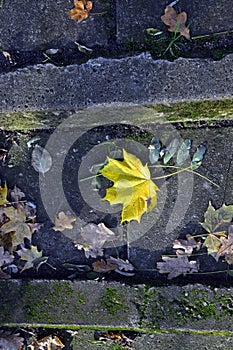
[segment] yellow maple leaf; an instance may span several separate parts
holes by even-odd
[[[134,155],[129,153],[123,149],[123,154],[124,160],[122,161],[116,160],[108,157],[108,163],[99,172],[105,177],[114,182],[113,186],[107,189],[106,196],[102,199],[108,201],[112,204],[122,203],[123,205],[121,222],[135,220],[140,222],[142,214],[150,211],[156,206],[157,195],[156,193],[159,189],[151,179],[151,175],[147,164],[143,166],[140,159],[139,159]]]
[[[0,187],[0,205],[3,205],[7,203],[7,185],[5,181],[4,187]]]

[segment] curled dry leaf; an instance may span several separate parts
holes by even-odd
[[[115,233],[109,229],[103,224],[105,223],[101,223],[97,225],[93,223],[90,223],[81,228],[81,235],[83,240],[83,244],[80,243],[76,243],[76,247],[78,247],[78,249],[84,249],[85,253],[85,255],[88,259],[91,255],[91,257],[95,258],[98,256],[102,256],[103,254],[103,250],[102,248],[106,241],[113,241],[115,238]]]
[[[12,334],[11,332],[1,331],[0,332],[0,349],[9,350],[20,350],[24,347],[23,346],[24,339],[17,334]]]
[[[197,242],[191,235],[187,234],[186,236],[186,240],[180,239],[174,241],[173,244],[173,248],[176,249],[177,249],[176,254],[179,255],[185,255],[189,256],[192,254],[193,250],[194,249],[195,249],[199,250],[201,247],[201,242]]]
[[[55,219],[55,225],[53,228],[54,231],[59,231],[61,232],[65,230],[66,229],[73,229],[73,222],[76,221],[76,216],[73,215],[69,213],[59,212]]]
[[[228,236],[227,238],[223,237],[220,237],[221,246],[220,247],[217,253],[217,257],[224,256],[227,263],[231,265],[232,263],[233,265],[233,226],[232,224],[229,228],[228,232]]]
[[[118,265],[115,264],[107,260],[107,262],[101,259],[100,261],[97,261],[92,264],[93,268],[93,271],[100,273],[111,273],[109,272],[113,271],[118,268]]]
[[[4,252],[4,248],[0,246],[0,266],[2,266],[6,264],[10,264],[12,261],[13,263],[14,257],[13,255],[9,255],[11,254],[7,251]]]
[[[52,158],[48,151],[40,146],[36,144],[32,153],[32,165],[35,170],[40,173],[44,176],[45,173],[49,171],[52,165]]]
[[[185,275],[188,273],[198,272],[198,266],[197,261],[189,261],[187,257],[188,256],[179,256],[175,258],[173,258],[164,256],[162,257],[163,261],[164,262],[158,262],[157,265],[158,270],[159,268],[159,273],[168,273],[168,279],[171,279],[176,277],[182,274]]]
[[[69,11],[69,12],[71,19],[74,19],[80,22],[84,20],[89,17],[89,13],[92,9],[92,5],[93,7],[92,1],[82,0],[74,0],[74,5],[75,7]]]
[[[125,261],[119,258],[118,258],[111,257],[107,259],[107,262],[110,263],[117,265],[117,267],[119,270],[130,271],[134,270],[134,266],[127,260]]]
[[[188,27],[187,28],[185,24],[187,20],[187,14],[186,12],[182,12],[178,14],[173,7],[169,6],[168,5],[165,9],[165,13],[164,14],[161,18],[162,22],[170,28],[167,29],[171,32],[178,32],[187,39],[189,40],[190,38],[190,31]]]
[[[28,350],[59,350],[64,348],[65,346],[57,336],[54,336],[50,335],[48,336],[36,341],[32,344],[28,346]]]
[[[25,193],[20,190],[22,189],[20,189],[16,186],[15,185],[12,191],[11,189],[10,196],[13,202],[18,202],[23,198],[25,197]]]

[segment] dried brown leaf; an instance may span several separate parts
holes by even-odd
[[[93,7],[92,1],[82,0],[74,0],[74,5],[75,7],[69,11],[69,12],[71,19],[74,19],[80,22],[84,20],[89,17],[89,13],[92,9],[92,5]]]
[[[118,265],[114,264],[107,260],[107,262],[101,259],[100,261],[97,261],[92,264],[93,268],[94,271],[100,273],[109,273],[114,270],[118,268]]]
[[[188,256],[179,256],[175,258],[173,258],[164,256],[162,257],[163,261],[164,262],[158,262],[157,265],[158,270],[159,268],[159,273],[168,273],[168,279],[171,279],[176,277],[182,274],[185,275],[188,273],[198,272],[198,265],[196,261],[189,261],[187,257]]]
[[[65,346],[57,336],[54,336],[50,335],[34,342],[33,344],[28,346],[28,349],[33,350],[59,350],[64,348]]]
[[[32,246],[31,245],[31,249],[24,248],[24,247],[17,251],[17,252],[19,255],[21,260],[25,260],[26,262],[26,263],[21,271],[21,272],[27,269],[29,269],[33,267],[36,260],[42,257],[42,250],[40,253],[37,248],[38,247]]]
[[[105,242],[112,241],[115,239],[115,233],[109,229],[102,223],[100,223],[97,225],[93,223],[90,223],[81,228],[81,235],[84,241],[82,245],[81,246],[80,242],[76,244],[80,250],[80,248],[84,248],[86,257],[88,258],[89,256],[94,257],[100,256],[104,254],[102,248],[105,243]]]
[[[53,228],[54,231],[59,231],[61,232],[65,230],[66,229],[73,229],[73,222],[76,221],[76,217],[73,215],[69,213],[60,212],[55,219],[55,225]]]
[[[107,262],[110,263],[117,265],[117,268],[120,270],[130,271],[134,270],[134,266],[127,260],[125,261],[119,258],[118,258],[111,257],[107,259]]]
[[[11,332],[1,331],[0,332],[0,349],[9,350],[21,350],[23,346],[24,339],[17,334],[12,334]]]
[[[220,237],[221,246],[220,247],[217,253],[217,257],[224,256],[227,263],[229,264],[233,264],[233,225],[231,225],[228,230],[228,236],[227,238],[223,237]]]
[[[11,254],[7,251],[4,251],[4,248],[0,246],[0,266],[3,266],[4,264],[8,264],[12,262],[13,262],[14,258],[14,256],[13,255],[9,255]]]
[[[189,256],[192,254],[193,250],[194,249],[195,249],[199,250],[201,247],[201,242],[197,242],[191,235],[187,234],[186,237],[188,239],[184,240],[183,239],[175,240],[173,243],[173,248],[178,250],[177,251],[176,254],[179,255],[185,255]]]
[[[187,28],[185,24],[187,20],[187,14],[186,12],[182,12],[178,14],[173,7],[169,6],[168,5],[165,9],[165,13],[164,14],[161,18],[162,22],[169,27],[167,31],[174,32],[178,32],[187,39],[189,40],[190,38],[190,31],[188,27]]]

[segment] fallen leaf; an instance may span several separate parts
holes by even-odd
[[[102,256],[103,254],[103,250],[102,248],[106,241],[113,241],[115,238],[115,233],[109,229],[102,223],[100,223],[97,225],[93,223],[90,223],[81,228],[81,235],[83,239],[84,243],[83,244],[77,243],[76,246],[80,249],[84,249],[86,257],[89,258],[89,256],[93,257]]]
[[[156,206],[157,195],[156,193],[159,189],[151,179],[151,175],[147,163],[144,167],[140,160],[134,155],[127,152],[123,148],[123,153],[124,161],[119,161],[108,157],[108,162],[100,172],[105,177],[114,182],[112,187],[107,189],[106,196],[102,199],[109,201],[111,205],[115,204],[122,203],[123,205],[121,222],[135,220],[140,223],[141,217],[143,213],[151,211]]]
[[[71,19],[74,19],[80,22],[84,20],[89,17],[89,13],[92,9],[92,5],[93,7],[92,1],[82,0],[74,0],[74,5],[75,7],[69,11],[69,12]]]
[[[16,186],[15,185],[12,191],[11,189],[10,195],[13,202],[18,202],[23,198],[25,197],[25,193],[20,190],[22,189],[20,189]]]
[[[186,240],[181,239],[173,241],[173,248],[176,249],[177,249],[176,254],[179,255],[185,255],[189,256],[192,254],[193,250],[194,249],[195,249],[199,250],[201,247],[201,242],[197,242],[191,235],[187,234],[186,236]]]
[[[55,219],[55,225],[53,228],[54,231],[58,231],[62,232],[66,229],[73,229],[73,222],[76,221],[76,216],[73,215],[69,213],[65,214],[64,212],[59,212]]]
[[[24,238],[29,238],[27,239],[31,240],[32,233],[30,228],[26,222],[26,215],[24,206],[18,206],[17,208],[11,207],[9,207],[5,208],[4,212],[10,220],[2,225],[1,227],[1,231],[2,231],[4,235],[8,233],[13,232],[12,244],[15,247],[20,244],[24,242]]]
[[[187,20],[187,13],[185,12],[184,11],[178,14],[173,7],[169,6],[168,5],[165,9],[165,13],[164,14],[161,18],[162,22],[169,27],[167,31],[174,32],[178,32],[187,39],[189,40],[190,38],[190,32],[189,28],[185,26],[185,24]]]
[[[127,260],[125,261],[119,258],[115,258],[110,256],[111,257],[107,259],[107,262],[110,263],[117,265],[117,268],[120,270],[130,271],[134,270],[134,266]]]
[[[28,349],[33,350],[59,350],[64,348],[65,346],[57,336],[54,336],[50,335],[48,336],[36,341],[32,344],[28,346]]]
[[[178,150],[176,159],[176,163],[177,165],[181,165],[185,163],[189,156],[189,152],[191,147],[191,140],[187,139],[185,139],[182,143]]]
[[[7,190],[8,190],[6,182],[4,183],[4,187],[0,187],[0,205],[3,205],[7,203],[8,202],[7,199]]]
[[[163,163],[166,164],[167,164],[172,157],[173,157],[177,150],[179,144],[179,140],[180,139],[176,138],[172,140],[166,148],[165,153],[163,160]]]
[[[159,159],[160,154],[161,144],[158,138],[156,136],[154,137],[153,137],[150,144],[148,148],[149,150],[149,159],[151,163],[151,164],[155,164]]]
[[[173,258],[164,256],[162,257],[163,261],[164,262],[158,262],[157,265],[158,270],[159,268],[159,273],[168,273],[168,279],[171,279],[176,277],[182,274],[185,275],[188,273],[198,272],[198,266],[197,261],[189,261],[187,257],[188,256],[179,256],[175,258]]]
[[[11,277],[12,276],[8,274],[3,271],[2,270],[0,267],[0,279],[10,279]],[[1,346],[0,348],[1,350]]]
[[[105,262],[105,261],[101,259],[100,261],[97,261],[92,264],[93,268],[93,271],[100,273],[109,273],[114,270],[118,268],[118,265],[115,264],[109,261]]]
[[[8,264],[12,262],[14,259],[14,255],[9,255],[11,254],[7,251],[4,251],[4,248],[0,246],[0,266],[3,266],[4,264]]]
[[[42,256],[42,250],[40,253],[37,248],[38,247],[32,246],[31,245],[31,249],[28,249],[24,247],[17,251],[17,253],[20,257],[21,260],[25,260],[26,262],[26,263],[21,271],[22,272],[33,267],[34,267],[34,265],[37,261],[38,258],[39,260]]]
[[[7,331],[0,331],[0,349],[7,350],[20,350],[22,349],[24,344],[24,340],[18,333],[12,334],[11,332]]]
[[[231,265],[232,263],[233,265],[233,225],[231,225],[228,230],[228,236],[227,238],[223,237],[220,237],[221,246],[220,247],[217,253],[217,257],[224,256],[227,263]]]
[[[209,234],[205,240],[203,244],[203,247],[206,247],[209,255],[213,255],[214,257],[216,256],[212,254],[218,252],[221,245],[221,242],[219,238],[213,234]]]
[[[44,176],[45,173],[49,171],[52,165],[52,160],[51,156],[47,150],[38,145],[35,145],[35,146],[32,153],[32,165],[35,170],[40,173]]]
[[[200,167],[202,163],[202,161],[207,149],[206,144],[202,144],[198,146],[193,156],[192,161],[191,163],[193,164],[192,169],[194,170]]]
[[[201,223],[202,226],[207,232],[212,233],[216,232],[217,229],[224,223],[230,223],[232,219],[233,215],[233,205],[228,206],[224,204],[222,207],[216,210],[211,204],[209,201],[209,205],[206,212],[205,211],[204,217],[205,219],[203,223]]]

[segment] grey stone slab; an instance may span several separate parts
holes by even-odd
[[[170,2],[165,0],[159,1],[149,0],[146,2],[130,0],[117,0],[117,39],[119,42],[123,42],[133,39],[137,41],[143,41],[146,29],[152,27],[164,31],[168,28],[161,22],[161,17],[164,13],[164,9]],[[231,0],[216,2],[213,0],[208,1],[208,3],[204,0],[198,0],[190,1],[180,0],[174,7],[178,12],[185,11],[188,15],[188,20],[187,22],[190,26],[191,36],[206,34],[210,34],[223,31],[232,30],[232,4]]]
[[[30,50],[56,48],[66,47],[68,46],[75,47],[74,41],[82,42],[88,46],[101,45],[106,45],[108,38],[108,32],[106,18],[104,14],[108,9],[108,5],[104,5],[104,2],[98,0],[94,2],[94,6],[88,19],[78,24],[76,20],[72,20],[68,12],[74,7],[72,0],[67,1],[63,0],[53,1],[40,1],[40,2],[25,0],[21,2],[15,0],[11,1],[5,0],[0,11],[1,32],[0,35],[0,45],[3,50]],[[92,13],[99,13],[99,15],[92,15]]]
[[[149,335],[143,335],[135,340],[133,344],[133,349],[138,350],[144,350],[145,348],[148,350],[168,350],[166,349],[173,350],[210,350],[230,350],[233,346],[233,338],[230,334],[229,336],[213,335],[191,334],[187,332],[182,333],[184,334],[179,334],[157,333]]]
[[[156,269],[156,262],[161,260],[161,256],[166,254],[166,248],[171,249],[173,245],[173,241],[181,234],[198,234],[202,229],[198,222],[203,222],[204,218],[204,214],[210,201],[216,209],[220,207],[225,203],[228,205],[232,203],[232,183],[233,179],[232,162],[233,129],[229,127],[209,128],[192,130],[188,129],[182,131],[176,132],[175,135],[184,139],[188,138],[192,140],[192,153],[198,145],[204,142],[208,144],[206,154],[201,167],[197,171],[219,185],[218,188],[202,178],[189,172],[184,172],[172,177],[163,183],[158,194],[158,201],[157,206],[150,214],[143,215],[140,225],[135,220],[128,224],[129,259],[138,269]],[[201,262],[200,270],[211,271],[215,260],[205,258],[208,262],[204,268]],[[164,131],[161,127],[155,134],[162,140]],[[174,134],[174,130],[171,129],[170,134]],[[157,271],[153,273],[157,276]],[[153,177],[159,176],[155,174]]]
[[[139,326],[139,314],[136,306],[137,302],[140,304],[143,298],[143,289],[139,287],[130,287],[113,282],[108,284],[91,281],[81,281],[77,282],[63,281],[49,281],[35,280],[31,281],[21,280],[14,280],[10,281],[1,281],[0,288],[2,297],[1,302],[0,323],[2,326],[7,324],[16,325],[22,324],[53,325],[64,326],[68,325],[81,326],[85,326],[126,327],[132,328]]]
[[[106,59],[102,58],[92,59],[86,63],[79,66],[75,65],[64,67],[56,67],[50,64],[44,65],[38,65],[3,74],[0,77],[0,110],[3,112],[33,110],[49,110],[76,109],[108,103],[137,103],[135,104],[183,101],[199,99],[210,99],[231,98],[233,93],[233,76],[232,71],[233,55],[229,55],[220,61],[193,59],[178,59],[174,62],[159,60],[153,60],[150,54],[144,53],[138,56],[119,59]]]
[[[212,332],[233,332],[232,322],[233,318],[232,309],[232,288],[213,288],[197,284],[192,285],[155,287],[150,288],[143,286],[128,286],[116,282],[76,281],[72,282],[68,281],[22,280],[0,280],[1,302],[0,326],[22,326],[67,328],[72,327],[73,331],[81,328],[90,330],[99,329],[107,330],[111,329],[120,330],[148,331],[146,332],[176,330],[177,332],[196,331],[208,334]]]

